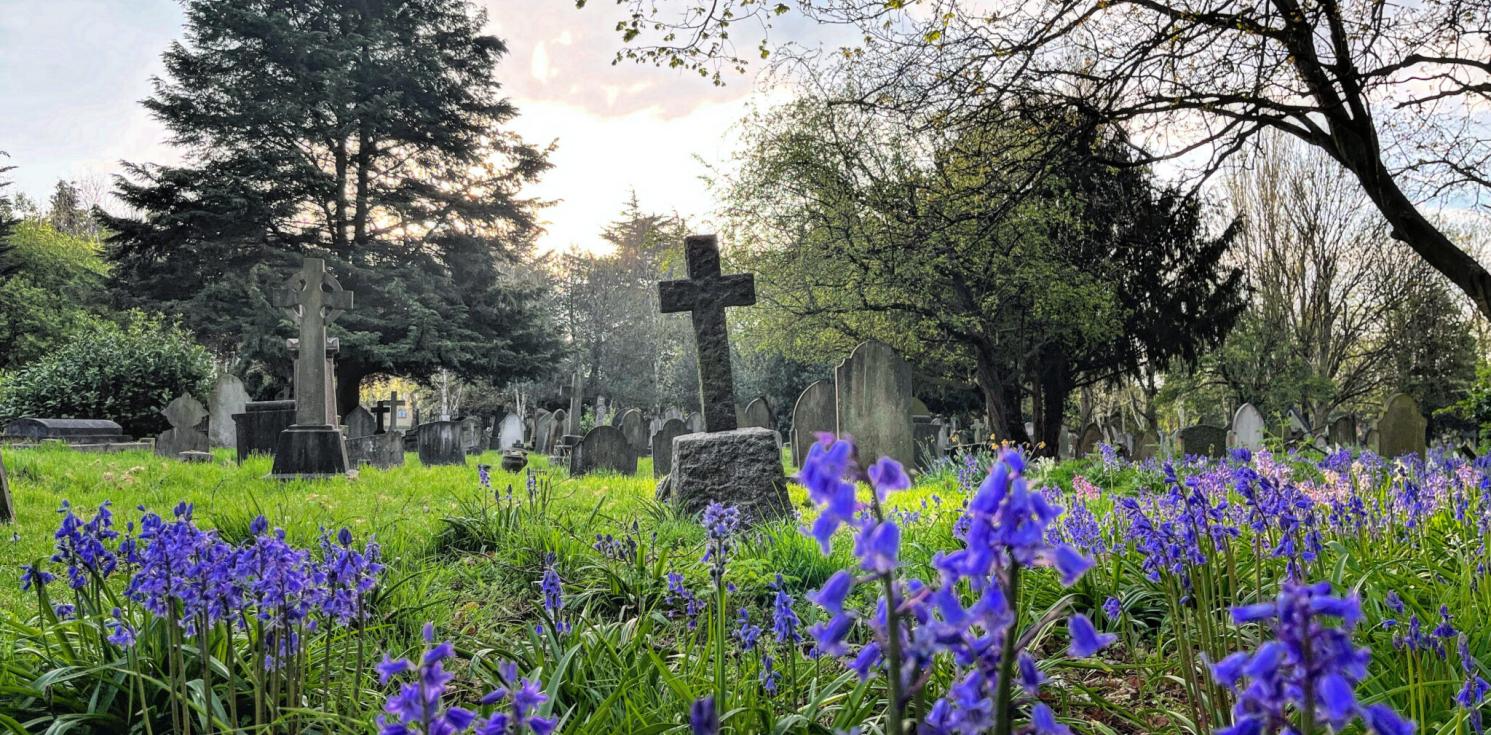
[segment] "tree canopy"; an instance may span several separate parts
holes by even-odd
[[[117,196],[140,216],[105,216],[118,301],[176,315],[215,352],[255,366],[268,382],[284,381],[290,364],[284,341],[294,330],[270,300],[303,255],[322,256],[357,302],[331,329],[342,345],[337,364],[339,409],[354,405],[362,378],[379,372],[423,378],[442,368],[498,383],[532,376],[562,349],[539,307],[542,285],[524,269],[534,237],[536,203],[518,192],[548,167],[546,151],[526,143],[504,128],[516,113],[495,80],[495,66],[506,50],[503,42],[482,32],[485,16],[464,0],[191,0],[186,3],[187,35],[164,54],[165,73],[144,105],[169,128],[187,161],[184,165],[129,164]]]

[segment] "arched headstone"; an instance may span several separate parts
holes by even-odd
[[[640,410],[634,408],[628,410],[622,414],[619,428],[625,438],[635,454],[640,455],[650,450],[646,426]]]
[[[819,432],[835,433],[836,429],[837,414],[836,409],[836,397],[833,384],[827,380],[819,380],[809,385],[800,395],[793,407],[792,420],[792,450],[794,465],[800,468]]]
[[[853,436],[861,459],[865,464],[876,461],[881,457],[890,457],[908,468],[914,467],[915,455],[912,420],[911,367],[888,345],[873,340],[859,344],[836,369],[836,387],[837,434]]]
[[[1231,434],[1232,448],[1239,448],[1251,451],[1262,450],[1265,430],[1264,417],[1252,403],[1244,403],[1234,414]]]
[[[497,431],[497,450],[501,451],[522,446],[524,441],[524,423],[517,415],[509,413],[505,416],[498,426]]]
[[[625,475],[635,475],[637,462],[637,453],[629,443],[626,436],[621,430],[609,425],[601,425],[590,430],[575,445],[570,456],[570,475],[576,477],[599,471],[610,471]]]
[[[229,373],[225,373],[219,376],[209,397],[209,424],[208,433],[210,442],[213,446],[226,447],[235,447],[237,443],[236,423],[233,419],[233,415],[243,413],[249,400],[249,396],[241,379]]]
[[[1101,427],[1095,422],[1091,422],[1084,430],[1075,448],[1075,457],[1086,457],[1097,449],[1098,445],[1103,442],[1104,438]]]
[[[1390,459],[1407,454],[1414,454],[1423,457],[1426,447],[1427,419],[1423,416],[1415,399],[1404,393],[1397,393],[1386,402],[1382,415],[1377,424],[1378,440],[1377,454]]]
[[[653,461],[654,478],[671,473],[672,447],[674,438],[691,432],[685,423],[681,419],[672,418],[663,422],[659,430],[653,434],[650,440],[650,445]]]

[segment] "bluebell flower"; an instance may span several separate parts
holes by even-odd
[[[782,576],[778,573],[772,587],[775,591],[773,610],[773,630],[778,642],[798,643],[803,639],[799,630],[801,623],[793,607],[793,598],[786,592]]]
[[[1074,614],[1069,618],[1068,627],[1071,640],[1069,651],[1070,655],[1076,658],[1087,658],[1116,641],[1116,634],[1098,634],[1089,618],[1082,614]]]
[[[713,696],[705,696],[694,702],[690,711],[689,725],[692,735],[718,735],[720,728],[720,724]]]

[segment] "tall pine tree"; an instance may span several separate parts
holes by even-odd
[[[216,351],[265,370],[271,381],[287,377],[290,362],[283,338],[294,333],[288,319],[270,303],[303,254],[323,257],[345,286],[356,293],[356,306],[332,327],[342,346],[337,365],[339,411],[351,409],[364,376],[394,374],[421,379],[441,368],[500,384],[538,374],[562,348],[540,305],[541,282],[524,273],[533,246],[535,201],[520,197],[520,188],[548,169],[547,151],[528,145],[503,128],[516,113],[493,76],[505,44],[482,32],[486,16],[464,0],[186,0],[186,38],[164,53],[165,73],[144,105],[169,128],[187,163],[179,166],[131,165],[117,183],[119,197],[140,216],[105,217],[118,301],[176,314]]]

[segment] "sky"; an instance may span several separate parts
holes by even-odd
[[[756,75],[729,75],[723,89],[693,74],[630,63],[611,64],[620,42],[614,28],[621,11],[614,2],[597,1],[578,11],[571,0],[478,0],[489,13],[489,31],[506,41],[510,50],[496,74],[521,113],[511,127],[533,144],[556,143],[551,170],[525,194],[556,202],[540,215],[546,224],[539,248],[605,250],[599,232],[615,219],[634,190],[644,211],[682,215],[699,228],[707,228],[713,204],[702,177],[728,162],[738,140],[735,125],[755,102],[776,97]],[[14,189],[43,202],[59,178],[104,183],[120,169],[120,161],[165,163],[180,160],[164,129],[138,103],[151,93],[150,78],[162,72],[160,55],[182,32],[183,11],[176,0],[0,0],[0,151],[8,152]]]

